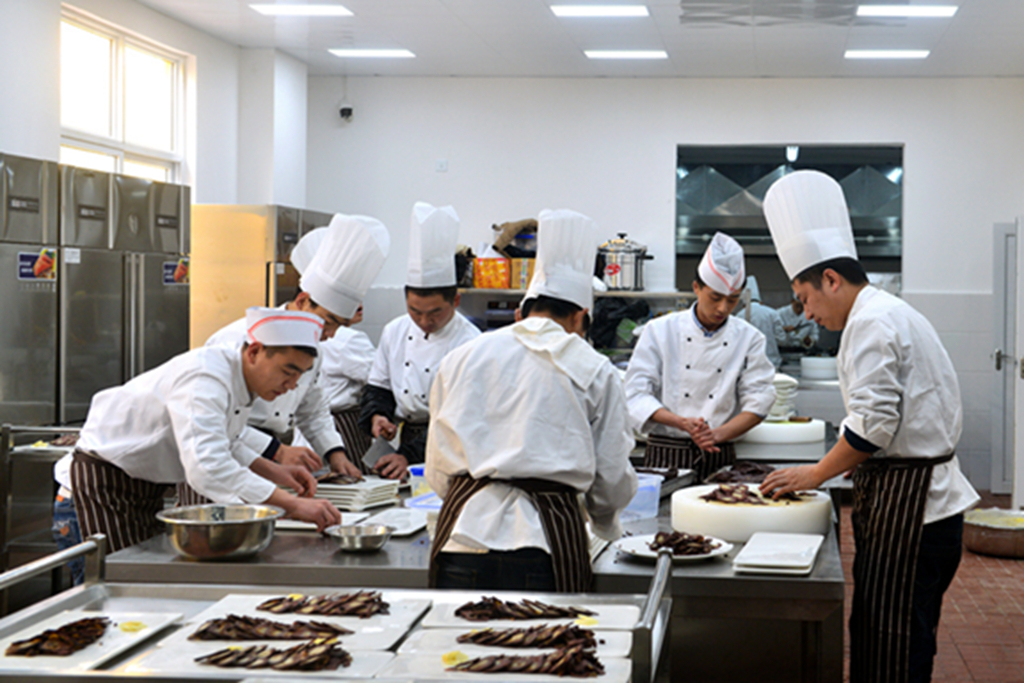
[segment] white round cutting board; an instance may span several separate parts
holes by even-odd
[[[764,421],[751,429],[739,439],[751,443],[776,444],[783,443],[805,443],[821,441],[825,440],[825,424],[823,420],[813,419],[809,422],[802,423],[796,422],[772,422]]]
[[[678,490],[671,496],[672,526],[674,530],[694,534],[709,535],[732,542],[746,542],[755,532],[808,533],[827,534],[831,520],[831,498],[821,491],[813,491],[810,499],[785,505],[763,506],[709,502],[700,498],[718,487],[718,485],[701,485]]]

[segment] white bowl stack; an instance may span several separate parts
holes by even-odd
[[[777,397],[766,418],[770,421],[783,421],[795,414],[795,399],[797,391],[798,381],[794,378],[783,373],[776,373],[773,383]]]

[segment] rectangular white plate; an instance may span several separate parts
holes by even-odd
[[[164,641],[179,640],[194,642],[186,640],[201,624],[210,619],[222,618],[230,614],[262,618],[289,624],[297,620],[312,620],[335,624],[354,631],[353,635],[343,636],[338,639],[346,650],[387,650],[406,634],[415,622],[430,606],[430,600],[391,600],[385,590],[382,598],[390,604],[388,615],[379,614],[365,619],[348,616],[303,615],[294,613],[280,614],[257,610],[257,606],[266,600],[283,594],[250,595],[234,594],[225,597],[188,621],[184,627]],[[349,592],[356,589],[343,589],[338,592]],[[293,641],[277,641],[284,643]]]
[[[247,641],[243,643],[228,643],[213,641],[188,641],[171,643],[169,639],[163,643],[116,669],[117,673],[133,675],[164,675],[179,678],[222,678],[234,680],[256,676],[263,678],[370,678],[378,674],[396,656],[389,652],[357,651],[341,645],[352,654],[352,665],[331,671],[275,671],[271,669],[224,668],[196,663],[195,658],[215,652],[229,646],[249,646],[267,644],[277,649],[292,647],[297,643],[293,641]]]
[[[741,565],[732,567],[735,573],[748,574],[782,575],[789,576],[807,576],[813,571],[813,565],[805,568],[784,569],[755,566],[747,566]]]
[[[298,520],[284,519],[278,519],[275,523],[276,530],[299,531],[316,531],[317,527],[315,524]],[[342,518],[341,525],[345,526],[358,524],[368,517],[370,513],[358,512],[342,512]]]
[[[426,511],[397,507],[375,514],[366,520],[366,524],[381,524],[393,527],[392,536],[407,536],[418,532],[426,527]]]
[[[181,613],[112,613],[75,610],[57,614],[0,641],[0,652],[5,652],[10,643],[31,638],[49,629],[56,629],[64,625],[81,619],[105,616],[112,620],[103,636],[94,643],[68,656],[0,656],[0,671],[45,671],[78,672],[93,669],[135,645],[153,636],[165,627],[181,618]],[[117,625],[126,622],[139,622],[146,625],[142,630],[131,632],[122,631]]]
[[[811,534],[755,532],[733,560],[734,566],[737,570],[741,567],[751,570],[755,568],[802,570],[809,570],[813,565],[824,538],[821,534]]]
[[[419,629],[410,634],[398,651],[398,655],[442,654],[457,650],[462,652],[472,658],[494,654],[525,655],[535,655],[546,651],[549,652],[555,648],[513,648],[489,646],[458,642],[457,637],[476,628],[475,627],[459,629]],[[632,631],[596,631],[595,636],[598,641],[597,653],[600,658],[609,657],[628,657],[631,651],[632,639]],[[521,624],[502,628],[525,628]]]
[[[446,671],[447,666],[443,663],[440,655],[423,655],[411,656],[399,655],[382,670],[378,677],[422,679],[435,679],[479,681],[498,681],[521,680],[525,683],[564,683],[568,681],[585,680],[599,681],[601,683],[629,683],[632,671],[632,665],[630,659],[620,658],[600,659],[605,669],[605,675],[591,679],[576,679],[545,674],[504,673],[498,674],[459,672]]]
[[[575,619],[570,618],[554,619],[510,620],[506,619],[480,622],[469,621],[455,615],[455,611],[466,602],[452,603],[435,602],[431,610],[424,618],[422,624],[423,628],[502,628],[528,626],[544,623],[551,625],[574,623]],[[640,616],[639,606],[610,604],[592,605],[576,602],[557,596],[545,596],[541,601],[547,604],[579,607],[598,613],[593,617],[583,617],[589,621],[585,625],[589,628],[605,630],[632,630]],[[596,620],[596,623],[590,622],[590,619]]]

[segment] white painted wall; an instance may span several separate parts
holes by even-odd
[[[238,138],[239,145],[238,191],[238,204],[273,204],[274,182],[274,89],[275,51],[271,49],[240,49],[239,70]]]
[[[308,101],[306,64],[284,53],[276,52],[274,67],[274,138],[273,142],[274,156],[273,170],[274,178],[274,203],[304,208],[306,199],[307,147],[307,109]]]
[[[537,215],[542,208],[569,207],[593,216],[607,238],[622,229],[649,247],[648,289],[671,289],[674,285],[673,229],[675,148],[679,144],[866,144],[901,143],[905,145],[903,281],[908,300],[922,308],[939,330],[959,371],[965,406],[965,432],[960,448],[966,468],[979,487],[988,488],[990,449],[990,393],[992,224],[1024,213],[1024,79],[593,79],[349,78],[345,90],[355,112],[352,122],[343,124],[336,111],[344,88],[339,78],[310,77],[307,205],[377,216],[392,230],[392,252],[379,283],[394,286],[404,282],[406,232],[412,203],[418,200],[454,205],[463,220],[460,241],[473,245],[490,237],[490,224]],[[402,307],[396,289],[382,289],[375,298],[387,304],[389,315]],[[437,159],[447,159],[448,173],[434,172]]]

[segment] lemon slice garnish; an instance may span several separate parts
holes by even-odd
[[[586,616],[579,616],[573,623],[579,626],[594,626],[598,625],[598,620],[592,617]]]
[[[460,651],[452,651],[442,655],[442,661],[445,666],[453,666],[469,660],[469,657],[464,653]]]
[[[147,628],[145,623],[138,621],[129,621],[127,622],[123,622],[119,624],[119,629],[124,632],[129,633],[133,633],[138,632]]]
[[[46,441],[41,440],[34,442],[31,446],[31,447],[36,448],[45,448],[49,447],[49,443],[46,442]]]
[[[293,594],[286,595],[288,599],[299,600],[303,599],[305,597],[303,594],[293,593]]]

